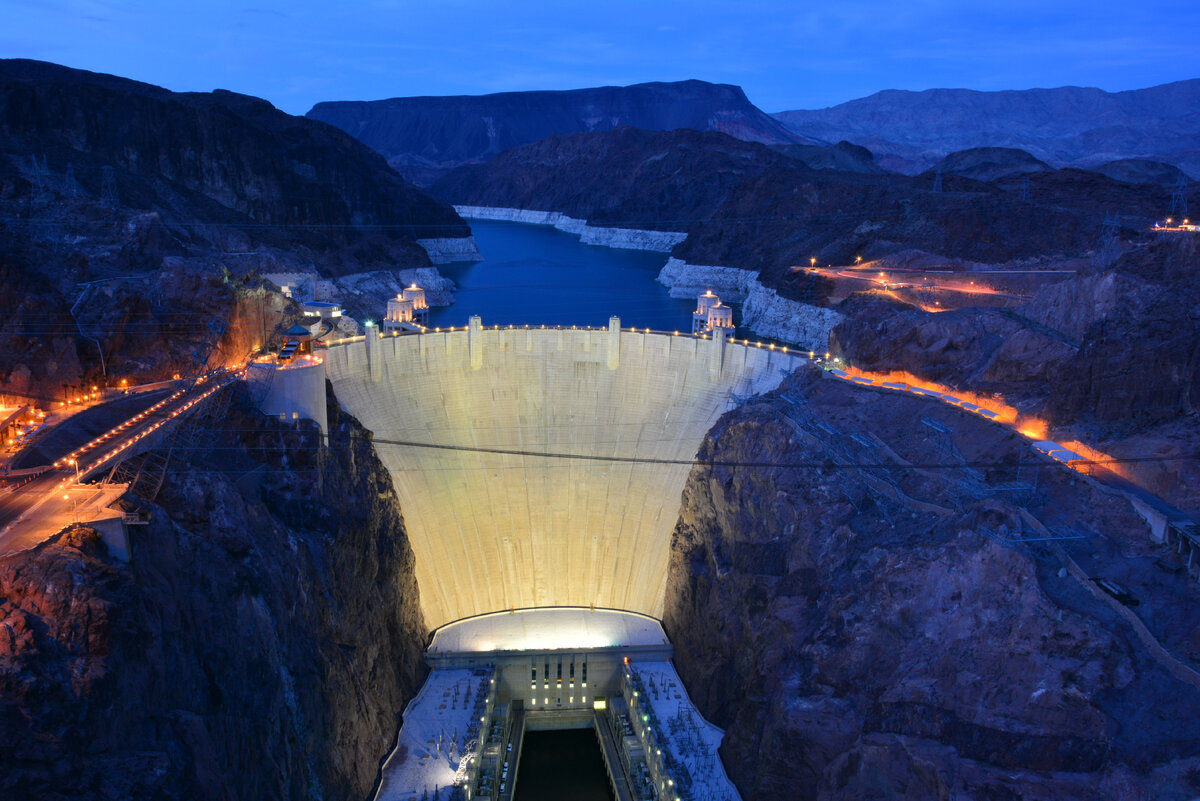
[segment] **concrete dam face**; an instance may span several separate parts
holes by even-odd
[[[722,330],[708,339],[622,330],[614,317],[608,329],[484,329],[473,317],[471,330],[381,337],[370,327],[367,338],[330,346],[325,367],[340,403],[374,433],[378,453],[391,473],[413,547],[424,615],[430,627],[488,612],[544,606],[608,607],[661,617],[670,538],[677,519],[682,490],[703,435],[736,399],[773,389],[801,357],[781,350],[728,344]]]

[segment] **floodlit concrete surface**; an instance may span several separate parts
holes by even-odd
[[[319,359],[302,360],[298,358],[292,364],[281,366],[274,362],[260,363],[251,362],[247,367],[247,379],[260,409],[265,413],[286,420],[302,418],[317,421],[323,435],[328,431],[325,390],[325,372]]]
[[[488,614],[449,624],[436,631],[429,653],[479,653],[499,651],[568,650],[644,645],[649,646],[670,645],[659,621],[644,615],[610,610],[596,610],[573,608],[550,608]]]
[[[670,535],[676,523],[682,489],[703,436],[735,399],[773,389],[801,357],[776,350],[727,344],[724,340],[621,331],[617,320],[604,330],[531,329],[472,330],[354,341],[329,348],[326,366],[338,400],[374,434],[377,451],[393,477],[417,560],[416,569],[426,622],[432,626],[492,611],[547,606],[593,606],[629,610],[661,618]],[[521,453],[485,453],[477,449],[502,449]]]

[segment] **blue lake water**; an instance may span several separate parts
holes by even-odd
[[[430,325],[443,327],[466,325],[469,316],[478,314],[485,325],[584,325],[607,326],[610,315],[620,316],[623,327],[689,331],[695,301],[670,298],[667,289],[654,280],[667,259],[666,254],[581,244],[577,236],[546,226],[506,222],[471,220],[470,224],[484,261],[439,265],[439,271],[456,282],[455,303],[448,307],[431,309]]]

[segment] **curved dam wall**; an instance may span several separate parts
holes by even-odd
[[[621,330],[615,317],[607,329],[483,329],[473,317],[471,330],[364,339],[329,348],[327,372],[339,401],[375,435],[377,453],[391,473],[412,542],[425,621],[432,628],[465,617],[500,610],[561,605],[623,609],[661,617],[670,537],[676,523],[682,490],[703,436],[735,398],[773,389],[801,357],[776,350],[727,344],[723,332],[711,339]],[[487,453],[476,449],[495,449],[522,453]],[[679,460],[678,464],[636,460]]]

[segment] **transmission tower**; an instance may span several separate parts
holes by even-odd
[[[1169,214],[1177,214],[1186,218],[1188,212],[1186,190],[1188,183],[1188,179],[1181,169],[1178,175],[1176,186],[1173,192],[1170,207],[1168,211]]]
[[[1024,202],[1029,202],[1031,199],[1031,190],[1030,192],[1031,182],[1029,178],[1025,177],[1021,183],[1020,194],[1020,200]]]
[[[1119,213],[1111,216],[1107,214],[1102,225],[1102,230],[1098,248],[1099,256],[1104,263],[1108,263],[1116,254],[1119,237],[1120,224]]]
[[[939,169],[935,175],[935,177],[932,191],[935,193],[942,193],[942,173]]]
[[[44,199],[47,186],[47,170],[44,159],[40,162],[37,156],[33,156],[31,175],[34,192],[34,199],[40,201]]]
[[[102,170],[101,193],[101,201],[106,205],[116,209],[119,205],[119,200],[115,178],[114,169],[110,166],[104,166]]]

